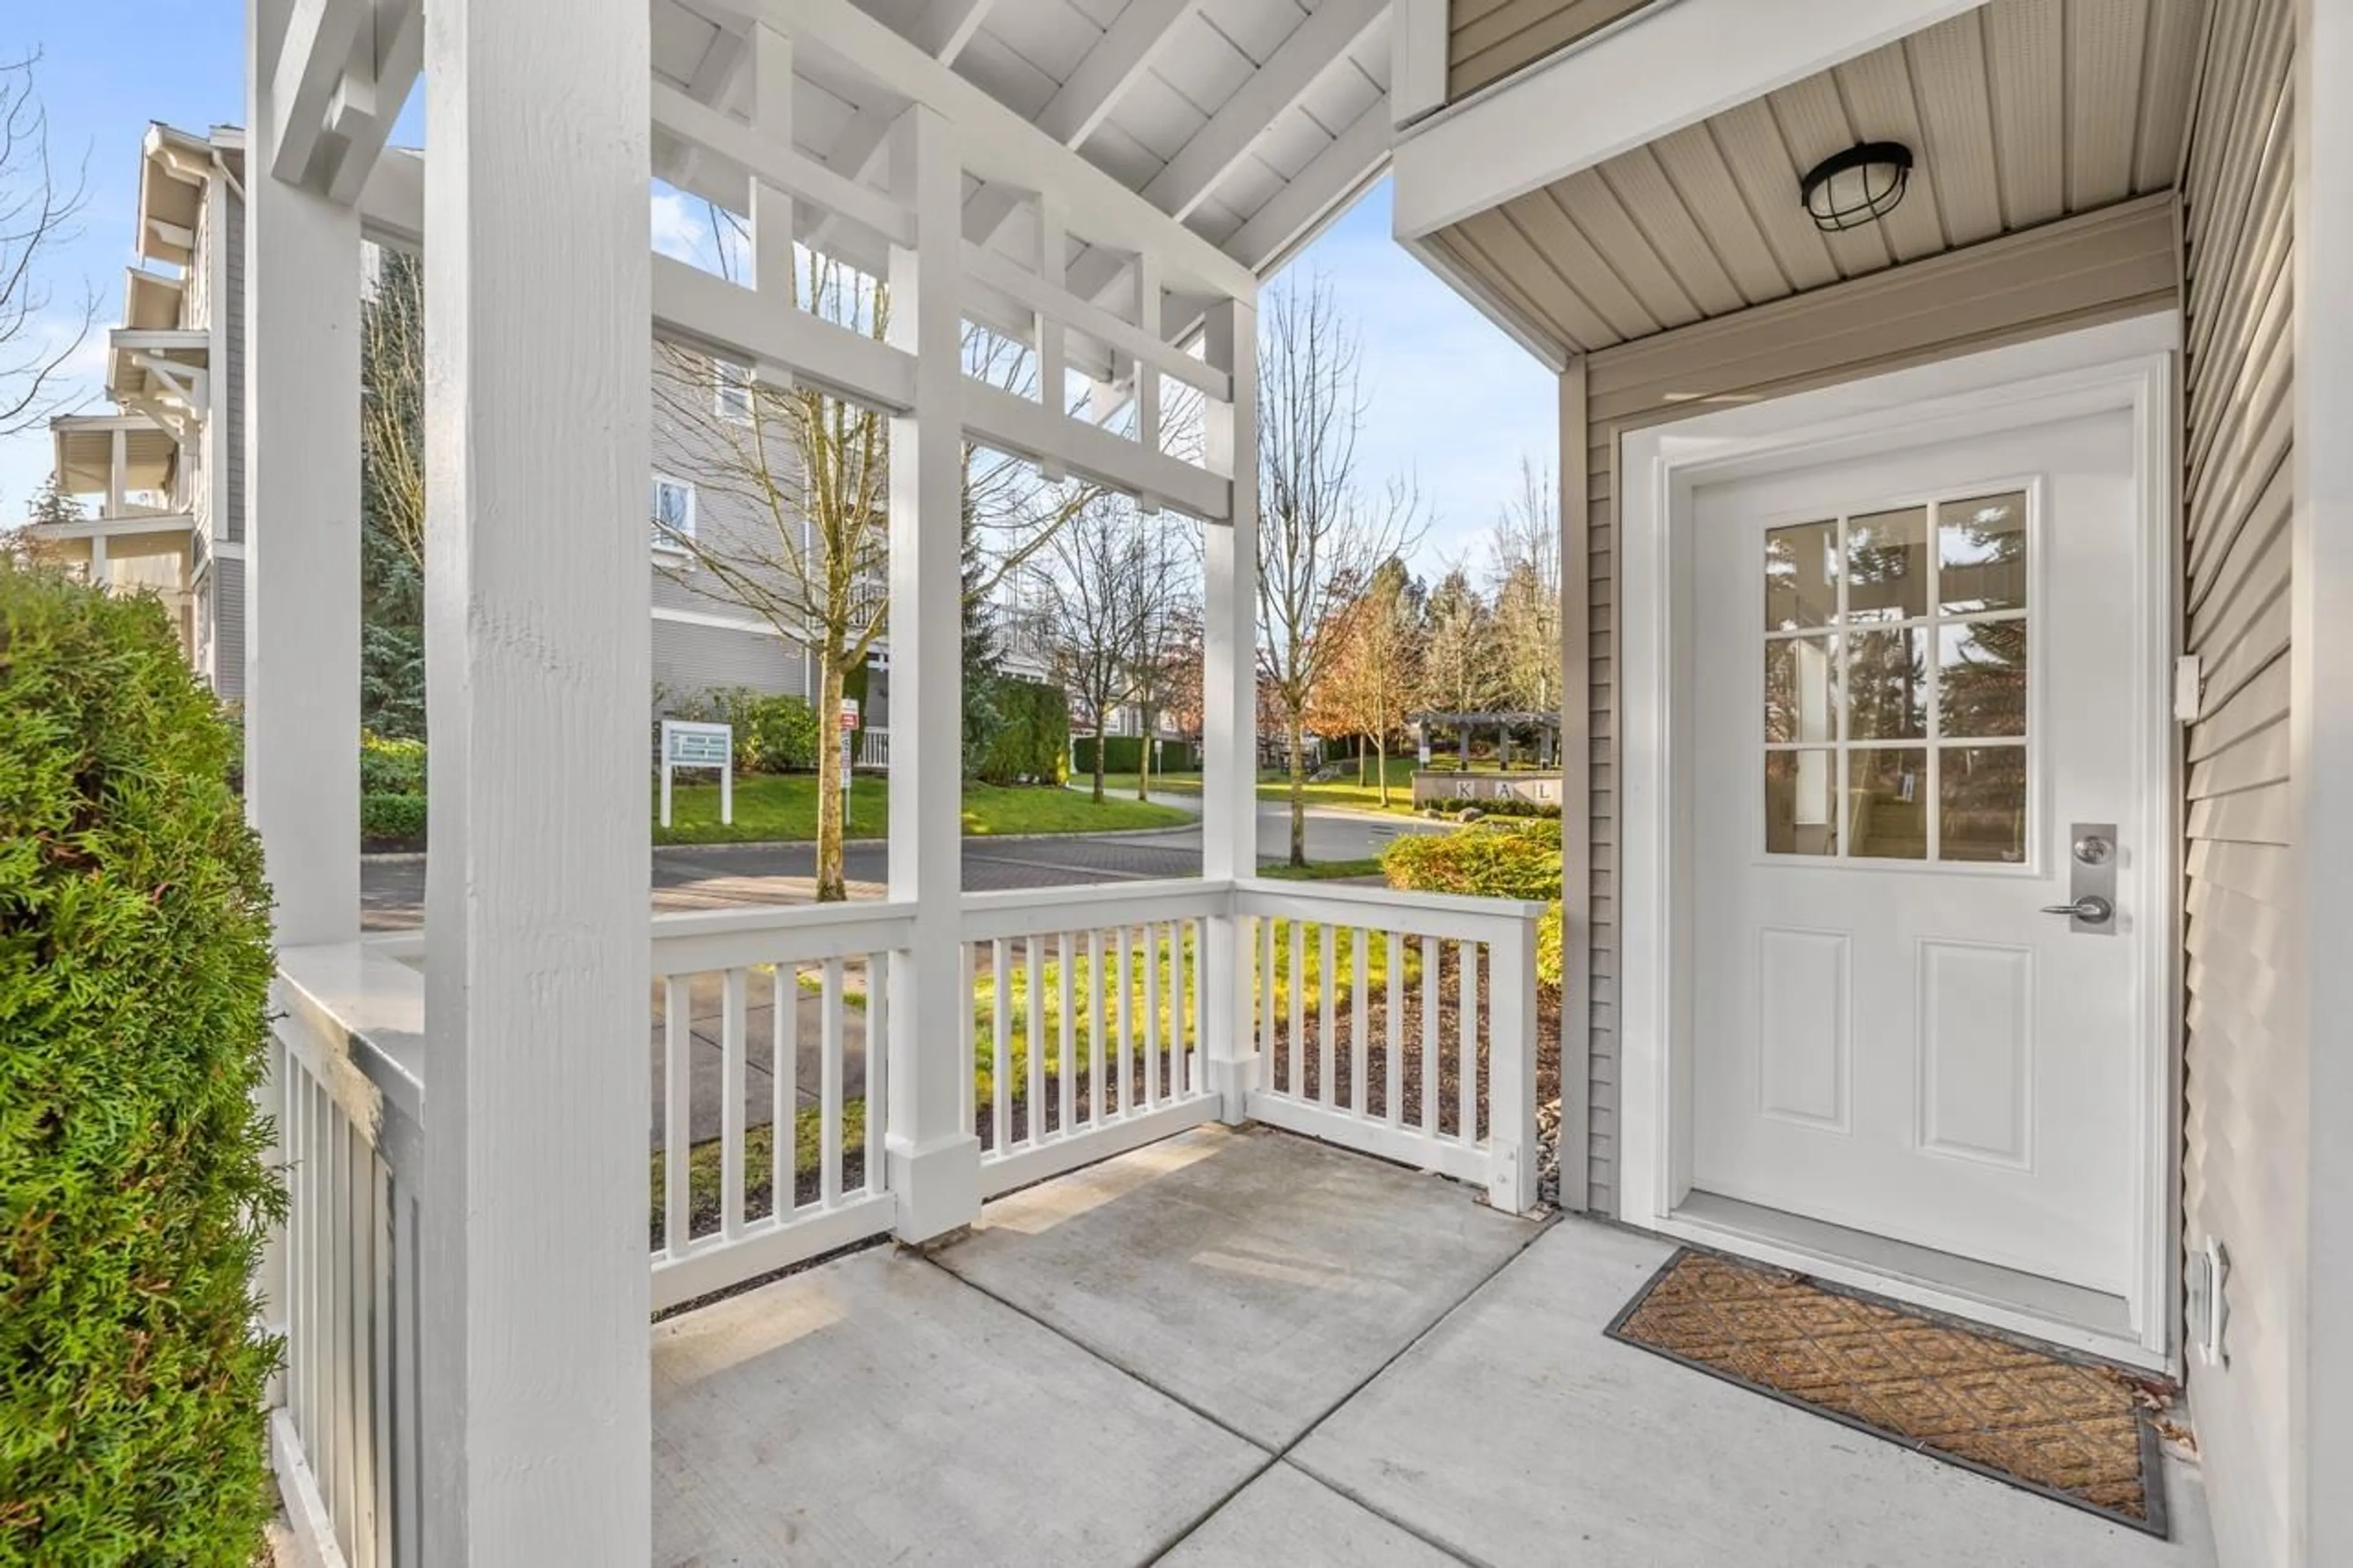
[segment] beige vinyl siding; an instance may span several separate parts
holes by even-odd
[[[2204,661],[2202,715],[2187,734],[2185,1228],[2190,1247],[2219,1237],[2232,1255],[2228,1367],[2193,1366],[2189,1384],[2221,1562],[2232,1564],[2290,1561],[2293,1375],[2289,1346],[2304,1275],[2305,1047],[2289,1029],[2283,1005],[2292,856],[2288,779],[2292,255],[2290,95],[2293,18],[2287,0],[2221,0],[2208,43],[2183,193],[2186,331],[2185,575],[2186,647]]]
[[[215,405],[225,409],[223,454],[226,465],[227,519],[224,538],[234,542],[245,540],[245,342],[244,321],[245,253],[245,203],[231,186],[226,202],[227,218],[222,237],[226,259],[222,307],[227,313],[225,373],[220,376],[223,401]]]
[[[1584,361],[1588,420],[1587,656],[1589,698],[1590,903],[1588,1188],[1593,1210],[1617,1212],[1618,1070],[1618,781],[1616,454],[1623,432],[1689,416],[1713,399],[1772,397],[2163,309],[2177,303],[2176,213],[2169,195],[2141,199],[1592,354]]]
[[[1450,101],[1464,97],[1574,43],[1651,4],[1653,0],[1453,0],[1449,19],[1447,96]]]

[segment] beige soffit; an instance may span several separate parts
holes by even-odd
[[[2173,186],[2208,0],[2008,0],[1957,16],[1610,159],[1440,231],[1431,241],[1538,337],[1572,354],[1607,348]],[[1831,153],[1862,140],[1905,142],[1917,157],[1911,191],[1887,220],[1839,235],[1819,233],[1797,201],[1800,173]]]

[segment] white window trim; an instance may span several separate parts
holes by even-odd
[[[754,421],[752,400],[753,374],[749,368],[723,359],[712,360],[713,383],[713,410],[717,416],[731,423],[749,426]]]
[[[649,514],[650,549],[656,553],[684,558],[691,553],[688,548],[675,542],[677,536],[691,540],[696,538],[698,517],[698,500],[695,486],[690,481],[656,470],[649,477]],[[666,531],[660,521],[657,502],[660,487],[665,485],[674,486],[683,492],[685,499],[684,526],[677,531]]]

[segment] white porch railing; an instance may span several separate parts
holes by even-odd
[[[1482,1185],[1493,1205],[1517,1214],[1534,1205],[1536,1182],[1534,1112],[1537,1039],[1535,956],[1537,905],[1516,900],[1411,897],[1377,889],[1250,880],[1238,885],[1234,910],[1253,927],[1250,966],[1261,1071],[1246,1109],[1252,1119]]]
[[[653,921],[651,970],[661,994],[662,1087],[659,1093],[661,1236],[653,1254],[652,1305],[657,1311],[892,1228],[894,1214],[884,1179],[885,1074],[889,963],[910,944],[910,911],[894,905],[859,904],[659,916]],[[750,1129],[754,1032],[767,1041],[766,1149],[754,1161]],[[719,1129],[716,1166],[695,1137],[693,1109],[698,1080],[715,1076]],[[803,1082],[800,1052],[811,1033],[816,1049],[814,1081]],[[860,1084],[854,1099],[848,1089],[853,1066]],[[706,1059],[715,1034],[717,1059]]]
[[[287,1346],[270,1418],[273,1459],[290,1519],[306,1540],[332,1543],[352,1568],[407,1568],[421,1562],[419,1530],[423,1450],[417,1374],[419,1211],[415,1182],[422,1157],[421,1086],[379,1043],[421,1026],[421,986],[395,1016],[337,1016],[343,997],[382,990],[363,982],[363,967],[390,963],[347,948],[328,958],[307,954],[287,965],[272,994],[276,1024],[268,1094],[290,1201],[287,1223],[271,1246],[262,1286],[269,1312]]]
[[[890,730],[886,727],[868,726],[859,731],[855,763],[857,767],[886,771],[890,764]]]
[[[923,1058],[959,1074],[964,1116],[981,1143],[978,1197],[993,1196],[1218,1119],[1252,1119],[1481,1185],[1494,1205],[1519,1213],[1535,1203],[1535,904],[1248,879],[1149,882],[965,895],[956,952],[966,1005],[955,1052]],[[658,915],[649,927],[652,1037],[661,1065],[649,1215],[652,1308],[661,1310],[895,1228],[898,1201],[885,1177],[892,969],[915,962],[912,905],[858,903]],[[270,1089],[292,1202],[263,1286],[289,1349],[271,1427],[282,1489],[297,1524],[358,1568],[405,1568],[419,1560],[418,1276],[423,1087],[409,1067],[421,1042],[423,983],[408,942],[294,950],[282,956]],[[1209,973],[1229,940],[1246,1040],[1221,1032]],[[1212,1086],[1212,1058],[1250,1056],[1255,1044],[1257,1084],[1234,1106]]]
[[[1223,884],[1175,881],[967,895],[961,922],[965,991],[972,998],[962,1039],[966,1110],[981,1139],[982,1194],[991,1196],[1214,1120],[1223,1108],[1207,1082],[1201,963],[1210,916],[1225,913],[1231,893]]]

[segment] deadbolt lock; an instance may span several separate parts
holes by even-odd
[[[2072,824],[2069,903],[2045,906],[2044,912],[2070,916],[2069,930],[2077,934],[2112,934],[2117,930],[2116,912],[2118,858],[2116,825],[2101,823]]]

